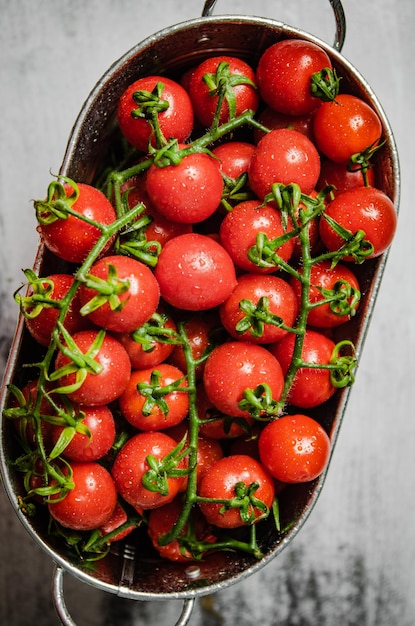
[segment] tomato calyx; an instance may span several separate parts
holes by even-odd
[[[270,302],[268,297],[262,296],[255,305],[251,300],[244,299],[239,302],[239,307],[245,315],[236,325],[235,328],[238,333],[242,334],[248,331],[254,337],[262,337],[264,332],[265,325],[270,325],[292,331],[293,329],[284,324],[283,319],[270,311]]]
[[[148,121],[151,126],[156,139],[156,144],[160,147],[166,144],[166,139],[161,131],[158,119],[158,115],[169,108],[169,101],[161,99],[164,87],[163,82],[158,82],[152,91],[142,90],[135,91],[132,95],[133,99],[138,108],[131,110],[131,117],[134,119],[144,119]]]
[[[335,102],[336,98],[339,93],[340,84],[340,80],[335,69],[326,67],[319,71],[314,73],[311,77],[311,83],[310,90],[312,95],[326,102]]]
[[[330,379],[333,386],[337,388],[342,388],[352,385],[355,379],[355,371],[357,364],[357,360],[355,352],[355,348],[352,342],[348,340],[344,340],[337,343],[333,350],[332,356],[330,360],[331,371],[330,374]],[[351,350],[351,354],[341,354],[341,351],[345,348]]]
[[[143,351],[150,352],[154,349],[154,342],[165,343],[177,345],[181,345],[182,341],[178,333],[174,329],[167,326],[166,323],[169,317],[164,314],[155,312],[151,317],[150,320],[132,332],[131,335],[134,341],[142,346]]]
[[[75,373],[77,378],[73,384],[54,389],[54,393],[67,394],[72,393],[80,388],[87,377],[88,373],[98,374],[102,371],[103,366],[95,360],[95,358],[103,344],[106,334],[104,330],[100,330],[89,349],[84,353],[79,349],[72,337],[59,321],[57,327],[61,334],[65,343],[62,343],[55,330],[55,338],[56,344],[63,355],[68,358],[70,362],[50,374],[49,380],[54,381],[59,379],[64,376]]]
[[[236,100],[235,93],[233,88],[238,85],[248,85],[252,87],[256,90],[256,84],[249,78],[239,74],[231,74],[229,62],[223,61],[219,63],[215,73],[207,73],[203,75],[203,80],[209,89],[209,96],[214,97],[218,97],[217,105],[212,125],[212,129],[217,128],[224,100],[227,102],[229,110],[229,120],[235,119],[236,114]]]
[[[264,383],[259,385],[254,389],[245,389],[243,393],[243,399],[238,404],[239,408],[245,411],[248,411],[249,415],[256,420],[269,420],[271,417],[278,416],[281,410],[281,403],[273,399],[271,390],[268,384]]]
[[[365,187],[369,185],[368,178],[368,170],[372,167],[371,160],[376,152],[385,144],[385,141],[381,142],[376,141],[361,152],[352,155],[346,167],[349,172],[361,171],[363,178]]]
[[[79,186],[71,179],[61,176],[60,178],[68,184],[72,188],[72,192],[68,194],[67,190],[59,180],[51,182],[48,187],[46,200],[34,200],[34,206],[38,223],[42,225],[47,225],[52,223],[59,219],[63,220],[68,219],[70,214],[75,215],[81,219],[86,219],[71,209],[79,197],[80,193]]]
[[[361,298],[361,292],[357,289],[351,286],[347,280],[337,280],[332,289],[327,289],[318,286],[316,287],[323,297],[324,299],[309,305],[309,308],[316,308],[324,304],[329,304],[331,312],[338,316],[354,316],[357,311],[357,307]]]
[[[190,389],[181,385],[187,378],[184,376],[167,385],[160,384],[162,377],[161,373],[157,370],[154,370],[151,374],[149,383],[145,382],[139,382],[137,385],[137,389],[140,394],[146,398],[142,410],[143,415],[150,416],[155,406],[158,407],[164,415],[167,415],[169,411],[169,407],[164,397],[171,393],[178,392],[187,393]]]
[[[108,275],[107,279],[100,278],[91,274],[87,274],[83,280],[83,284],[88,288],[98,291],[97,295],[90,299],[80,310],[81,315],[86,316],[99,308],[106,303],[108,303],[112,311],[121,311],[127,302],[127,300],[121,301],[119,297],[123,293],[127,292],[130,286],[130,280],[119,278],[116,267],[110,263],[108,265]]]
[[[224,181],[224,186],[222,194],[221,204],[227,211],[231,211],[234,204],[253,198],[253,195],[247,187],[248,177],[248,173],[244,172],[234,179],[222,173],[222,177]]]
[[[182,477],[189,475],[189,469],[179,469],[178,465],[185,457],[189,455],[190,449],[186,447],[187,439],[187,434],[177,445],[176,447],[163,458],[159,460],[153,455],[148,455],[146,459],[149,469],[145,471],[142,477],[142,485],[149,491],[166,496],[169,494],[169,486],[168,479]]]
[[[325,213],[321,216],[328,222],[333,231],[341,237],[345,242],[338,250],[330,253],[322,254],[318,260],[332,259],[333,266],[344,258],[347,257],[351,257],[356,263],[361,264],[374,253],[374,247],[372,243],[366,239],[366,233],[360,229],[354,233],[342,226],[330,216]]]
[[[30,295],[21,296],[18,292],[23,288],[21,287],[15,292],[13,297],[18,304],[23,317],[32,319],[38,316],[44,308],[54,308],[58,309],[62,308],[62,302],[51,297],[54,289],[54,284],[52,279],[48,278],[39,278],[31,269],[27,269],[23,271],[28,281],[27,285],[31,291]]]

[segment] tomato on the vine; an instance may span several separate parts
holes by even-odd
[[[213,155],[219,160],[220,169],[224,175],[232,179],[236,179],[244,173],[248,171],[250,161],[255,149],[255,145],[247,142],[237,141],[228,141],[219,145],[212,150]]]
[[[235,109],[233,113],[233,118],[248,110],[256,111],[259,101],[255,83],[255,73],[249,65],[238,57],[224,56],[211,57],[201,62],[192,72],[189,83],[189,94],[193,104],[195,115],[201,124],[207,127],[211,125],[214,119],[219,97],[218,93],[223,86],[224,81],[230,79],[231,83],[230,90],[234,93],[235,103]],[[232,107],[226,97],[227,91],[226,89],[220,112],[219,123],[221,124],[229,120]],[[206,75],[210,75],[210,81],[206,80]],[[220,76],[216,75],[219,67]],[[246,78],[247,82],[240,80]]]
[[[378,143],[382,134],[382,125],[380,119],[375,110],[362,99],[350,94],[339,94],[333,102],[323,102],[316,112],[313,125],[315,141],[318,149],[327,157],[333,161],[347,163],[354,154],[361,153],[370,147]]]
[[[203,377],[204,388],[209,399],[216,408],[226,415],[245,417],[250,415],[248,409],[240,408],[239,404],[243,399],[245,389],[255,390],[259,385],[268,385],[272,394],[272,398],[275,402],[280,399],[284,384],[283,372],[278,361],[265,347],[243,341],[231,341],[220,345],[213,350],[206,361]]]
[[[124,445],[116,456],[111,472],[117,489],[122,498],[138,510],[145,510],[159,507],[173,500],[179,491],[183,482],[183,476],[171,476],[169,471],[164,467],[159,467],[168,455],[172,454],[177,445],[175,440],[161,432],[143,432],[132,436]],[[184,469],[183,459],[173,468]]]
[[[166,218],[174,222],[193,224],[203,221],[212,215],[220,204],[223,188],[223,181],[218,162],[211,156],[204,152],[195,152],[182,157],[179,163],[170,164],[162,167],[153,163],[147,172],[146,183],[147,192],[155,208]]]
[[[282,326],[292,327],[298,311],[297,298],[290,284],[278,276],[246,273],[239,276],[237,285],[229,297],[220,307],[220,315],[222,324],[232,337],[254,343],[265,344],[278,341],[289,331]]]
[[[174,366],[166,363],[160,363],[157,367],[133,371],[127,386],[118,399],[121,412],[127,421],[139,430],[146,431],[162,430],[180,423],[187,416],[189,405],[189,400],[186,388],[187,383],[183,372]],[[169,390],[171,386],[175,387]]]
[[[229,296],[236,283],[236,277],[234,265],[227,251],[217,242],[213,238],[197,233],[190,233],[173,238],[167,242],[160,254],[155,271],[155,275],[160,287],[161,295],[165,301],[177,308],[191,311],[206,310],[219,305]]]
[[[96,529],[108,522],[115,509],[117,501],[117,493],[114,482],[108,470],[95,461],[89,462],[71,462],[72,478],[74,486],[62,499],[58,499],[59,495],[51,495],[48,504],[49,511],[53,518],[66,528],[83,531]]]
[[[65,183],[63,187],[67,200],[67,204],[74,212],[79,213],[80,217],[68,213],[63,217],[55,217],[53,211],[56,207],[60,211],[60,204],[66,201],[62,198],[57,198],[56,194],[59,188],[55,186],[55,194],[46,201],[36,201],[37,213],[39,224],[37,228],[46,247],[59,258],[72,263],[80,263],[84,261],[100,237],[102,232],[98,225],[86,222],[83,218],[107,226],[116,220],[116,213],[111,203],[102,192],[93,186],[82,183],[73,184]],[[110,238],[104,247],[103,252],[109,249],[112,243]]]
[[[369,187],[359,187],[337,195],[328,205],[320,221],[320,236],[325,246],[331,251],[339,250],[347,241],[334,230],[332,226],[324,216],[325,214],[348,232],[347,237],[354,235],[359,231],[363,231],[365,241],[370,243],[374,248],[366,258],[373,258],[382,254],[391,245],[397,226],[397,216],[393,202],[386,194],[377,188]],[[343,260],[350,261],[354,260],[352,255],[347,255]]]
[[[202,501],[198,504],[204,516],[210,524],[223,528],[236,528],[254,523],[268,515],[273,503],[275,492],[273,479],[262,465],[258,461],[247,455],[230,455],[219,460],[206,470],[201,479],[199,494],[201,498],[221,499],[219,503],[207,501]]]
[[[330,370],[324,367],[329,364],[335,347],[334,342],[320,332],[309,329],[305,332],[301,355],[302,361],[306,364],[310,364],[311,367],[303,366],[298,369],[288,395],[288,403],[294,406],[302,408],[309,408],[317,406],[329,399],[335,393],[336,388],[331,381]],[[289,333],[277,343],[269,346],[269,350],[278,360],[285,375],[289,368],[293,357],[296,338],[293,333]],[[321,364],[323,367],[314,367]]]
[[[103,257],[94,263],[79,290],[82,310],[87,317],[98,326],[114,332],[131,332],[148,321],[158,307],[160,294],[157,281],[149,268],[138,260],[121,255],[110,255]]]
[[[58,379],[60,392],[66,394],[73,402],[90,406],[94,406],[108,404],[118,398],[127,386],[130,377],[131,367],[129,357],[124,347],[113,337],[103,331],[104,337],[96,330],[86,330],[73,334],[70,346],[66,345],[58,352],[55,363],[54,379]],[[73,353],[73,357],[67,353],[68,348]]]
[[[176,139],[180,142],[185,142],[192,132],[194,120],[193,109],[188,93],[180,84],[164,76],[153,75],[140,78],[128,86],[119,100],[117,114],[119,125],[122,133],[130,143],[142,152],[147,152],[150,144],[156,146],[156,138],[153,127],[149,121],[152,111],[156,110],[158,123],[165,140]]]
[[[284,227],[280,211],[270,205],[263,206],[259,200],[247,200],[236,205],[225,217],[220,225],[219,236],[221,243],[234,262],[239,268],[249,272],[270,273],[277,271],[277,266],[272,264],[267,266],[258,266],[248,255],[251,248],[256,245],[258,235],[263,234],[271,241],[283,236],[286,231]],[[282,260],[288,261],[293,253],[295,244],[293,237],[280,245],[275,251]]]
[[[307,482],[316,478],[325,470],[330,456],[331,442],[326,432],[318,422],[310,417],[302,414],[286,415],[271,422],[264,427],[260,434],[258,442],[259,453],[261,462],[269,473],[278,480],[285,483],[294,483]]]
[[[322,261],[313,265],[310,271],[309,302],[312,306],[308,313],[307,323],[311,326],[322,328],[330,328],[346,323],[357,311],[360,299],[360,287],[358,279],[349,267],[342,263],[338,263],[333,267],[330,261]],[[291,283],[299,303],[301,302],[302,287],[300,279],[292,278]],[[330,300],[329,302],[318,304],[324,300]]]
[[[272,185],[278,182],[285,185],[298,184],[303,194],[309,194],[315,187],[320,174],[320,159],[317,149],[310,139],[304,133],[288,128],[280,128],[271,131],[260,140],[250,162],[248,174],[250,186],[259,199],[263,199],[267,194],[271,193]]]
[[[256,77],[261,98],[274,110],[293,116],[307,114],[320,106],[322,100],[313,94],[311,87],[311,79],[314,74],[323,70],[332,69],[332,63],[327,53],[319,45],[300,39],[284,39],[268,47],[260,58],[256,72]]]

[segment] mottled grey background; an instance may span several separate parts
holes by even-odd
[[[415,622],[415,463],[414,446],[415,430],[413,394],[414,350],[414,310],[413,245],[415,214],[411,195],[415,169],[413,115],[415,63],[415,3],[411,0],[343,0],[349,26],[343,53],[362,73],[380,99],[394,129],[401,157],[403,185],[399,228],[391,252],[354,387],[324,490],[311,516],[297,538],[280,557],[246,581],[196,603],[192,626],[250,626],[255,622],[268,626],[412,626]],[[0,82],[1,88],[0,143],[1,156],[0,183],[0,286],[1,350],[6,356],[17,313],[11,294],[22,281],[21,269],[32,265],[37,242],[31,199],[44,196],[51,172],[57,173],[71,127],[80,107],[93,85],[115,59],[156,30],[200,15],[203,2],[156,0],[0,0]],[[2,489],[0,495],[0,624],[4,626],[55,626],[58,622],[52,603],[50,589],[53,566],[21,526]],[[68,607],[79,626],[115,626],[173,624],[180,613],[180,603],[139,603],[118,599],[66,576],[65,590]],[[334,24],[329,3],[323,0],[255,1],[218,0],[216,13],[243,13],[271,17],[301,28],[331,42],[334,36]]]

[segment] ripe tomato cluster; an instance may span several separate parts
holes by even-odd
[[[21,389],[12,384],[9,414],[19,432],[23,451],[16,464],[23,473],[26,492],[21,505],[30,513],[32,500],[47,510],[60,533],[83,554],[105,553],[111,543],[142,527],[159,555],[176,561],[198,558],[209,550],[237,548],[261,556],[253,534],[258,523],[273,514],[278,528],[276,499],[288,484],[313,481],[324,472],[330,456],[330,435],[311,411],[328,401],[340,389],[352,383],[356,359],[352,342],[347,337],[336,343],[333,331],[358,314],[362,288],[356,267],[382,254],[391,243],[397,219],[391,199],[377,186],[373,155],[382,148],[382,126],[376,111],[355,95],[339,93],[340,81],[327,53],[312,42],[286,39],[267,48],[254,69],[238,57],[212,56],[178,77],[148,76],[136,80],[123,92],[118,105],[119,134],[133,151],[108,173],[95,186],[61,177],[50,185],[46,199],[35,202],[38,230],[49,255],[67,264],[67,272],[37,276],[31,269],[25,272],[29,286],[26,296],[16,294],[29,333],[42,350],[41,360],[25,367],[36,374]],[[232,539],[232,529],[249,527],[249,540]]]

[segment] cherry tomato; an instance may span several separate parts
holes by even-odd
[[[189,93],[193,104],[195,115],[201,124],[208,127],[212,124],[218,104],[218,96],[211,93],[212,88],[204,79],[205,74],[212,74],[212,80],[219,66],[224,63],[228,64],[230,76],[236,78],[245,77],[254,84],[246,83],[232,85],[235,101],[235,110],[234,117],[238,116],[247,110],[256,111],[259,101],[255,85],[255,74],[251,67],[239,58],[227,56],[209,57],[200,63],[192,72],[189,84]],[[230,119],[229,105],[225,97],[223,101],[219,118],[220,125]]]
[[[256,72],[256,78],[261,98],[274,110],[291,115],[303,115],[316,109],[321,103],[320,99],[312,95],[311,86],[311,78],[313,74],[327,68],[332,69],[332,64],[330,58],[322,48],[314,43],[298,39],[286,39],[278,42],[268,47],[260,58]]]
[[[75,384],[77,375],[81,370],[85,372],[85,377],[79,387],[65,392],[75,403],[93,406],[108,404],[120,396],[126,387],[130,378],[131,367],[128,355],[124,347],[113,337],[107,334],[98,350],[93,349],[94,344],[97,340],[99,331],[93,330],[86,330],[73,334],[72,339],[77,348],[76,360],[80,359],[85,361],[84,356],[90,354],[91,350],[94,354],[93,359],[97,368],[97,373],[92,372],[86,361],[84,366],[71,373],[63,373],[59,378],[59,386],[65,388]],[[73,359],[59,350],[55,364],[55,372],[72,363]]]
[[[302,408],[309,408],[317,406],[329,399],[337,391],[330,381],[330,373],[329,369],[300,367],[297,372],[288,395],[288,401],[291,405]],[[302,361],[306,363],[326,365],[330,362],[335,345],[333,341],[319,332],[309,329],[305,333],[301,356]],[[277,343],[269,346],[269,350],[278,359],[285,376],[291,363],[294,351],[295,335],[290,333]]]
[[[373,251],[368,258],[373,258],[382,254],[391,245],[397,225],[397,216],[393,203],[388,196],[377,188],[367,187],[360,187],[338,194],[328,206],[325,213],[341,226],[353,234],[360,230],[365,233],[365,240],[371,243],[373,247]],[[323,215],[320,221],[320,235],[325,246],[331,251],[336,251],[345,243],[344,239],[336,233]],[[343,259],[351,262],[353,257],[349,256]]]
[[[47,224],[39,224],[38,229],[43,242],[50,251],[60,258],[72,263],[79,263],[83,262],[101,235],[101,231],[97,226],[90,224],[70,214],[66,219],[59,219]],[[79,195],[76,199],[75,188],[69,184],[63,185],[69,201],[74,200],[71,206],[72,210],[89,219],[104,225],[110,225],[116,218],[116,213],[111,203],[102,192],[92,186],[81,183],[76,183],[79,190]],[[103,253],[112,245],[112,238],[104,248]]]
[[[248,455],[230,455],[219,460],[206,470],[201,480],[199,491],[199,495],[204,498],[213,498],[228,501],[246,495],[250,491],[253,498],[262,502],[268,510],[272,507],[275,493],[273,479],[260,463]],[[218,503],[210,502],[199,502],[200,509],[209,523],[222,528],[237,528],[249,524],[255,523],[265,512],[259,508],[255,501],[250,501],[246,513],[248,519],[244,519],[241,509],[237,506],[229,507],[223,502]],[[256,488],[252,489],[254,483]]]
[[[279,128],[271,131],[260,140],[251,159],[248,173],[250,187],[261,201],[271,191],[272,185],[276,183],[287,185],[294,183],[299,185],[302,193],[309,194],[315,187],[320,175],[320,157],[314,145],[306,135],[299,131],[287,128]]]
[[[183,504],[180,498],[176,497],[173,501],[159,508],[151,510],[148,517],[148,533],[154,547],[160,555],[162,557],[175,562],[186,562],[194,558],[188,550],[180,545],[180,540],[176,539],[166,545],[159,545],[159,538],[173,528],[182,510]],[[193,528],[197,540],[212,543],[217,541],[206,521],[197,509],[192,510],[192,520]],[[180,534],[182,535],[187,532],[188,525],[186,524],[183,530]]]
[[[52,501],[57,497],[52,495],[48,507],[50,514],[64,527],[83,531],[96,529],[108,522],[114,512],[117,501],[117,492],[111,475],[103,466],[96,462],[88,462],[80,463],[72,462],[71,467],[73,473],[72,477],[74,486],[62,500]]]
[[[161,432],[143,432],[132,436],[124,445],[116,456],[112,469],[112,473],[118,493],[130,504],[137,509],[153,509],[168,503],[177,495],[182,484],[182,477],[169,477],[162,471],[162,486],[154,485],[154,491],[147,489],[142,479],[150,469],[148,458],[152,458],[154,463],[161,462],[174,450],[177,444],[172,438]],[[179,465],[179,469],[184,467],[183,462]],[[157,482],[155,477],[153,483]]]
[[[160,129],[166,140],[175,138],[180,142],[184,142],[190,135],[193,128],[194,118],[192,105],[188,94],[180,84],[164,76],[155,76],[143,77],[132,83],[125,91],[119,100],[117,116],[121,131],[128,141],[140,151],[147,152],[149,144],[156,145],[152,127],[149,122],[144,116],[145,111],[142,111],[142,115],[133,113],[140,110],[140,105],[134,98],[134,94],[141,91],[153,93],[159,83],[162,87],[160,97],[153,96],[156,103],[160,100],[168,105],[166,109],[159,112],[157,116]]]
[[[325,469],[328,464],[331,446],[330,440],[325,430],[317,421],[305,415],[296,414],[294,415],[286,415],[267,424],[259,436],[258,445],[261,462],[269,473],[276,479],[285,483],[298,483],[311,481],[319,476]]]
[[[248,253],[251,247],[255,246],[259,234],[264,233],[270,241],[284,235],[285,231],[280,212],[270,205],[262,206],[258,200],[248,200],[238,204],[226,215],[221,224],[219,232],[220,242],[238,267],[246,271],[256,273],[269,273],[277,271],[277,266],[273,265],[265,267],[260,267],[250,260]],[[294,249],[294,242],[292,238],[276,249],[277,254],[285,261],[289,261]]]
[[[223,181],[218,162],[211,156],[202,152],[188,154],[181,159],[180,163],[163,167],[152,164],[147,172],[146,185],[148,194],[155,208],[166,218],[174,222],[192,224],[200,222],[211,216],[217,209],[221,200],[223,188]]]
[[[236,283],[235,269],[232,260],[224,248],[210,237],[196,233],[189,233],[170,240],[161,251],[155,271],[155,276],[159,283],[161,295],[166,302],[180,309],[193,311],[209,309],[219,305],[229,296]]]
[[[77,431],[66,446],[62,454],[67,458],[73,461],[92,461],[97,460],[105,456],[110,449],[114,442],[116,433],[114,417],[108,406],[104,406],[89,407],[85,406],[80,409],[85,416],[79,422],[89,430],[89,435]],[[56,444],[66,427],[59,425],[51,425],[51,437],[54,444]]]
[[[330,159],[337,162],[347,163],[353,154],[360,153],[379,142],[382,134],[382,127],[380,119],[372,107],[360,98],[349,94],[339,94],[334,102],[323,102],[316,112],[314,119],[314,135],[317,148]]]
[[[32,309],[25,307],[25,324],[33,338],[42,346],[48,346],[60,312],[59,303],[67,294],[74,282],[74,276],[67,274],[51,274],[41,280],[42,287],[47,290],[50,286],[51,291],[47,294],[47,298],[58,302],[55,307],[52,302],[43,305],[39,313],[35,317],[31,317]],[[81,305],[79,295],[79,290],[77,290],[66,314],[63,323],[70,334],[86,328],[91,325],[79,312]],[[29,288],[28,296],[33,295],[33,288]]]
[[[226,415],[244,417],[249,416],[249,411],[239,408],[239,403],[243,398],[243,392],[247,389],[253,389],[262,384],[266,384],[270,387],[273,400],[278,401],[281,395],[284,383],[284,379],[280,364],[274,356],[265,348],[255,344],[242,341],[232,341],[223,344],[214,349],[207,359],[203,376],[203,382],[207,396],[214,406]]]
[[[280,326],[280,322],[289,327],[293,325],[296,317],[298,308],[296,296],[291,286],[284,280],[278,276],[248,273],[240,276],[237,285],[230,296],[220,307],[220,316],[223,325],[230,335],[235,338],[259,344],[265,344],[275,342],[282,338],[288,331]],[[275,316],[274,323],[266,321],[271,315]],[[238,325],[243,324],[242,328]]]
[[[321,163],[320,177],[317,185],[317,189],[322,189],[328,185],[335,187],[333,193],[336,195],[345,191],[358,187],[365,186],[365,179],[361,169],[356,168],[352,170],[349,169],[347,164],[334,162],[328,159],[323,159]],[[367,182],[367,186],[375,186],[375,169],[372,167],[366,171]]]
[[[322,261],[312,266],[310,274],[310,285],[309,300],[310,304],[314,305],[330,296],[330,294],[323,294],[322,290],[343,293],[343,299],[338,301],[338,305],[333,304],[332,308],[329,303],[317,305],[309,310],[307,322],[310,326],[321,328],[329,328],[341,325],[350,320],[352,314],[354,315],[358,309],[360,297],[360,286],[357,277],[346,265],[339,263],[334,266],[328,261]],[[296,294],[299,304],[300,304],[302,289],[301,282],[297,279],[293,277],[291,284]],[[346,314],[341,314],[342,306],[351,307],[353,313],[348,311]],[[346,297],[351,289],[354,290]]]
[[[132,369],[145,369],[150,367],[154,367],[166,360],[171,354],[175,347],[175,344],[164,340],[163,333],[159,337],[155,331],[164,329],[176,332],[177,330],[176,325],[172,317],[163,310],[159,309],[156,316],[150,319],[147,324],[137,329],[131,333],[126,333],[116,334],[116,337],[125,348],[130,358]]]
[[[229,141],[215,147],[212,152],[219,161],[221,170],[224,175],[232,179],[236,179],[242,174],[248,171],[249,165],[252,155],[255,150],[255,145],[250,143],[239,141]]]
[[[189,406],[188,393],[180,388],[185,388],[187,384],[182,371],[170,364],[162,363],[157,366],[157,369],[151,368],[133,371],[127,387],[118,399],[120,410],[128,422],[138,429],[145,431],[161,430],[175,425],[181,422],[187,415]],[[167,391],[163,388],[176,384],[180,386],[177,390]],[[141,382],[145,385],[145,389],[142,393],[138,386]],[[154,384],[154,389],[151,393],[151,388]]]
[[[90,307],[87,314],[89,319],[98,326],[105,328],[114,332],[131,332],[148,321],[158,307],[160,294],[158,284],[151,270],[141,262],[129,257],[120,255],[110,255],[100,259],[93,265],[88,274],[87,279],[97,282],[97,287],[90,286],[86,283],[80,286],[80,299],[84,308]],[[102,292],[99,290],[102,284]]]

